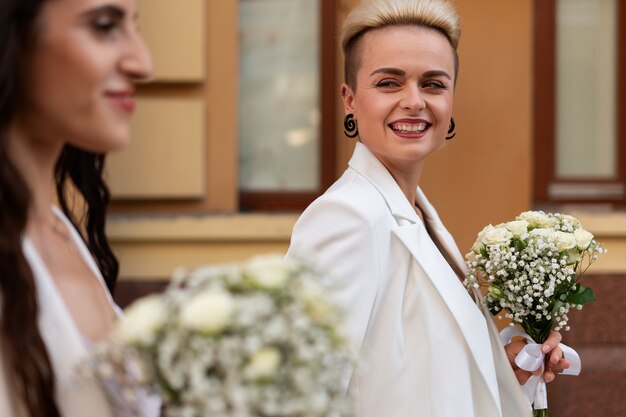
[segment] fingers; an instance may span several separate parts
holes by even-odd
[[[565,369],[569,368],[570,364],[568,360],[563,357],[563,352],[561,348],[557,346],[558,342],[552,346],[556,346],[546,355],[545,367],[545,371],[543,377],[544,381],[548,383],[554,380],[557,374],[561,372]],[[542,351],[544,348],[546,343],[552,344],[553,342],[560,341],[560,333],[558,336],[554,336],[550,341],[546,341],[542,347]],[[557,334],[557,332],[552,332]]]
[[[556,365],[563,357],[563,352],[561,348],[557,346],[550,352],[549,357],[549,365]]]
[[[546,353],[545,371],[543,377],[546,382],[550,382],[554,380],[557,373],[561,372],[565,369],[569,368],[570,364],[569,361],[563,358],[563,351],[558,345],[561,341],[562,337],[560,333],[556,331],[551,331],[547,339],[542,345],[542,352]]]
[[[549,352],[557,346],[561,341],[562,337],[560,333],[555,331],[551,331],[548,337],[544,343],[542,345],[542,352],[545,353]]]
[[[561,373],[564,370],[570,367],[570,363],[567,359],[561,358],[555,363],[550,360],[544,371],[543,377],[546,383],[550,382],[554,380],[557,374]]]
[[[513,369],[515,370],[519,368],[515,362],[516,357],[526,344],[525,340],[516,340],[505,346],[505,350],[509,361]]]
[[[564,370],[569,368],[570,366],[570,362],[566,359],[561,359],[556,362],[558,363],[548,363],[546,367],[548,369],[556,373],[560,373]]]
[[[520,385],[522,385],[526,383],[532,374],[529,372],[519,368],[513,371]]]
[[[514,360],[515,358],[519,353],[526,345],[526,341],[524,340],[515,340],[505,346],[505,349],[510,360]]]
[[[515,362],[516,357],[526,344],[526,342],[521,340],[516,340],[505,346],[506,353],[515,375],[520,384],[525,384],[532,375],[542,375],[546,383],[553,381],[557,374],[570,367],[570,362],[563,358],[563,351],[558,345],[561,341],[562,335],[558,332],[552,330],[546,340],[542,345],[541,349],[545,356],[545,366],[539,368],[532,372],[529,372],[519,368]]]
[[[536,371],[530,372],[520,368],[515,362],[516,357],[526,344],[526,340],[516,340],[505,346],[505,350],[508,359],[510,363],[515,375],[518,381],[521,385],[525,384],[532,375],[540,375],[542,372],[542,367],[539,367]]]

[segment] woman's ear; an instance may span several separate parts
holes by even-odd
[[[350,114],[350,113],[354,114],[355,110],[354,109],[354,93],[351,87],[344,83],[343,83],[341,87],[341,93],[344,104],[344,108],[345,114]]]

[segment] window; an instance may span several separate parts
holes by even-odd
[[[335,113],[336,84],[335,79],[335,8],[332,0],[240,0],[239,19],[240,34],[239,83],[239,171],[240,209],[245,210],[302,210],[334,181]]]
[[[535,95],[534,112],[535,166],[534,195],[535,203],[540,205],[570,203],[603,203],[618,207],[626,205],[626,129],[621,121],[626,119],[626,73],[626,4],[620,0],[535,0]]]

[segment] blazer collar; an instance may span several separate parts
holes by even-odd
[[[387,169],[382,163],[366,146],[359,142],[357,143],[352,157],[348,165],[359,173],[374,185],[383,197],[392,214],[397,220],[404,219],[412,224],[420,222],[419,217],[394,179]]]

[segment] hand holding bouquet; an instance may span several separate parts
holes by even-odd
[[[200,268],[190,273],[179,271],[165,294],[144,298],[134,303],[120,322],[115,337],[101,348],[92,368],[105,384],[113,383],[127,388],[139,385],[156,387],[161,395],[168,417],[301,416],[331,416],[349,413],[350,399],[346,397],[343,378],[354,364],[340,325],[342,316],[336,307],[330,302],[313,269],[303,264],[283,261],[282,256],[256,257],[245,263]],[[125,405],[133,404],[129,395]],[[140,415],[137,405],[132,413]]]
[[[505,315],[523,328],[530,340],[539,345],[545,341],[551,330],[569,330],[568,315],[571,308],[579,309],[595,299],[592,289],[584,286],[580,282],[581,277],[598,255],[607,251],[594,238],[590,232],[584,230],[577,219],[569,215],[545,213],[541,211],[528,211],[520,215],[513,221],[494,226],[490,224],[480,232],[471,252],[466,255],[469,276],[464,283],[469,289],[487,287],[487,292],[484,301],[493,314],[505,311]],[[547,408],[535,396],[535,408],[546,408],[546,412],[540,415],[547,415]]]

